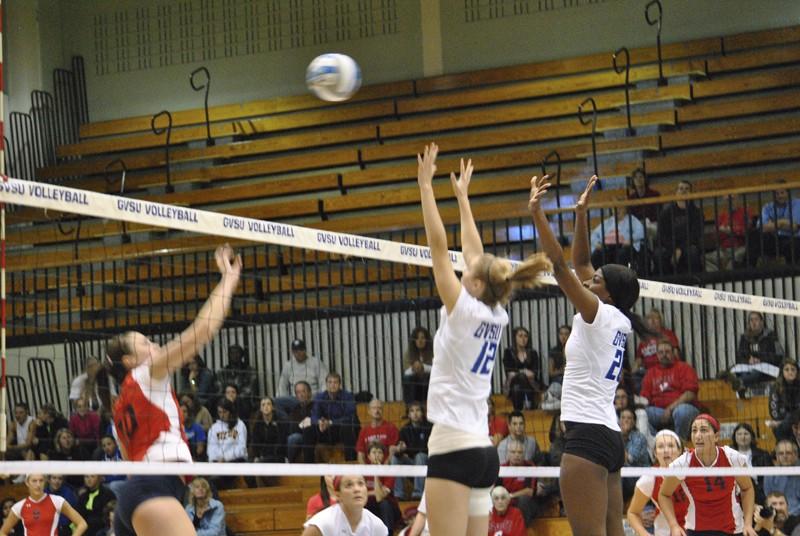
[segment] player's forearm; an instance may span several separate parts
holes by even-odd
[[[446,234],[443,222],[439,213],[432,187],[428,186],[421,186],[420,190],[424,223],[428,245],[432,251],[442,251],[447,249],[447,245]]]
[[[472,259],[483,254],[483,248],[481,238],[472,214],[470,203],[466,195],[458,197],[458,203],[460,215],[461,230],[462,250],[466,262],[470,263]]]
[[[588,221],[587,210],[576,210],[575,215],[575,225],[572,248],[572,260],[574,266],[584,266],[590,264],[591,253],[588,238]]]

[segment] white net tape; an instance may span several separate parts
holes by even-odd
[[[431,263],[429,248],[421,246],[349,234],[314,229],[282,223],[278,223],[134,199],[71,188],[9,178],[7,182],[0,182],[0,202],[89,216],[182,230],[232,239],[238,239],[407,264],[430,267]],[[640,279],[642,297],[774,314],[800,316],[800,302]],[[461,252],[451,252],[450,256],[455,268],[460,271],[465,267]],[[554,280],[550,277],[547,282],[554,284]]]

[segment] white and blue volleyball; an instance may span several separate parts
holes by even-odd
[[[349,56],[337,53],[328,53],[316,57],[309,65],[306,72],[306,83],[309,90],[322,100],[333,102],[348,100],[361,87],[361,73],[358,64]]]

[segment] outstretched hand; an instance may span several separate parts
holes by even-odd
[[[531,180],[531,188],[528,206],[532,212],[541,208],[540,202],[551,185],[549,181],[549,175],[545,175],[541,177],[534,176]]]
[[[227,243],[218,247],[215,252],[215,259],[219,270],[222,276],[233,275],[238,279],[242,268],[242,260],[240,255],[234,253],[234,250]]]
[[[431,186],[433,177],[437,169],[435,162],[438,151],[438,147],[434,142],[425,147],[423,155],[418,155],[418,182],[420,187],[425,186]]]
[[[589,180],[584,191],[579,198],[576,205],[576,211],[587,211],[590,196],[598,180],[598,176],[593,175]]]
[[[457,198],[466,198],[468,195],[468,189],[472,173],[474,169],[470,158],[465,166],[463,157],[460,162],[460,173],[458,179],[453,171],[451,172],[450,177],[453,190]]]

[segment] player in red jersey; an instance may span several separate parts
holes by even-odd
[[[64,514],[75,526],[72,532],[73,536],[80,536],[86,532],[88,525],[81,515],[62,497],[45,493],[45,476],[41,474],[27,474],[25,481],[29,496],[13,505],[11,511],[0,529],[0,535],[5,536],[9,535],[20,520],[23,524],[25,536],[57,536],[59,515]]]
[[[659,505],[670,526],[671,536],[700,536],[711,535],[718,536],[740,534],[747,536],[757,536],[753,526],[754,501],[755,495],[752,479],[748,476],[671,477],[664,478],[659,494]],[[679,457],[670,464],[670,468],[750,467],[746,457],[726,446],[719,446],[719,422],[709,414],[700,414],[692,422],[691,437],[695,447]],[[677,521],[672,496],[680,485],[690,502],[685,519],[685,531]],[[737,498],[737,485],[740,496]]]
[[[633,497],[628,508],[627,517],[630,525],[635,531],[638,536],[646,536],[650,534],[645,527],[643,516],[644,509],[648,502],[652,501],[658,509],[658,496],[663,480],[660,476],[645,475],[638,479]],[[656,467],[666,468],[679,456],[683,453],[682,441],[676,433],[668,429],[663,429],[656,434],[655,441],[654,456],[657,461]],[[676,517],[679,524],[683,526],[689,502],[683,490],[679,488],[672,494],[672,499]],[[670,527],[664,515],[657,511],[653,520],[654,536],[670,536]]]
[[[156,345],[141,333],[131,332],[116,336],[108,342],[105,367],[121,386],[119,396],[113,406],[113,419],[123,457],[132,461],[188,462],[192,460],[183,430],[179,406],[170,382],[171,374],[193,360],[198,353],[219,331],[229,310],[233,294],[238,286],[242,265],[241,258],[227,245],[217,248],[214,259],[222,276],[192,324],[177,337],[163,346]],[[138,476],[128,479],[118,492],[118,502],[114,520],[116,536],[173,536],[196,535],[195,530],[181,503],[185,489],[185,482],[179,476]]]

